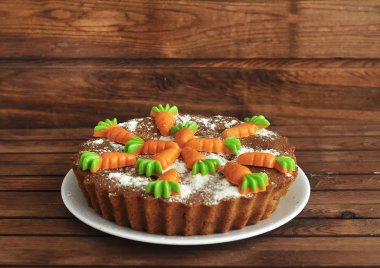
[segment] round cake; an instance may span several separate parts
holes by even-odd
[[[270,216],[276,208],[281,197],[286,194],[297,175],[297,170],[293,146],[289,145],[287,138],[267,129],[270,123],[263,115],[248,117],[241,121],[236,117],[180,114],[176,106],[158,105],[152,108],[149,117],[132,119],[118,124],[116,119],[100,121],[94,130],[93,137],[80,145],[80,152],[74,156],[73,168],[80,187],[90,206],[106,219],[130,228],[155,234],[178,235],[205,235],[215,233],[222,233],[252,225]]]

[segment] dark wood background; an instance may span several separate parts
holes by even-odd
[[[2,0],[0,6],[0,265],[50,265],[193,265],[265,266],[278,265],[293,266],[380,266],[380,2],[373,0],[261,1],[257,0],[217,1],[27,1]],[[146,116],[152,105],[167,102],[178,105],[181,112],[212,114],[231,114],[241,117],[256,113],[265,114],[273,124],[272,128],[287,136],[297,147],[299,164],[308,174],[312,187],[311,199],[304,211],[294,220],[282,227],[262,236],[228,244],[197,247],[177,247],[157,246],[115,238],[94,230],[75,219],[63,205],[59,192],[63,177],[70,168],[71,154],[78,150],[78,144],[88,137],[94,124],[101,119],[115,116],[122,120],[138,116]]]

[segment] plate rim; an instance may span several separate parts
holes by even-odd
[[[141,231],[137,231],[127,227],[117,225],[116,223],[105,219],[94,211],[87,203],[84,205],[89,209],[85,212],[95,215],[94,216],[99,218],[100,223],[86,217],[86,213],[80,213],[74,206],[75,201],[70,198],[71,194],[67,194],[67,188],[69,187],[70,181],[74,179],[75,175],[72,168],[65,176],[61,186],[61,196],[64,204],[69,211],[79,220],[89,226],[102,232],[123,238],[148,243],[166,245],[179,245],[183,246],[190,245],[200,245],[226,243],[244,239],[260,235],[268,232],[280,227],[295,218],[305,207],[310,197],[310,186],[309,179],[301,168],[297,165],[298,169],[298,173],[296,180],[302,179],[304,184],[304,189],[303,198],[300,202],[299,205],[288,214],[277,221],[261,228],[258,230],[247,230],[248,226],[238,230],[233,230],[226,233],[219,233],[207,235],[179,236],[168,236],[161,234],[152,234]],[[78,187],[79,192],[81,192],[77,183],[75,183],[75,187]],[[265,220],[271,220],[269,218]]]

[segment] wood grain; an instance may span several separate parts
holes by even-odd
[[[0,128],[83,127],[91,127],[102,119],[115,116],[121,121],[134,117],[146,116],[152,105],[162,102],[176,103],[182,113],[231,114],[240,118],[255,113],[265,114],[274,125],[296,125],[315,124],[319,125],[340,124],[351,124],[353,119],[359,126],[370,122],[379,124],[380,113],[378,107],[380,100],[380,69],[372,67],[371,61],[367,64],[361,60],[361,67],[347,67],[346,62],[330,62],[330,68],[320,68],[321,63],[306,63],[307,67],[299,66],[291,60],[285,61],[292,65],[286,67],[283,60],[270,61],[270,68],[263,63],[258,66],[240,68],[216,67],[205,68],[191,67],[158,67],[119,65],[115,62],[112,69],[104,69],[95,62],[73,66],[62,64],[54,68],[51,62],[27,67],[9,64],[9,61],[0,62],[1,69],[0,76],[0,96],[2,103],[0,118],[2,122]],[[335,64],[341,68],[331,68]]]
[[[380,229],[378,228],[380,224],[380,219],[329,219],[295,219],[281,227],[263,235],[266,236],[328,236],[340,237],[347,236],[380,236]],[[88,226],[76,219],[0,219],[0,235],[41,235],[92,236],[108,236],[108,235]]]
[[[96,4],[90,1],[48,1],[41,3],[30,1],[7,1],[0,2],[0,39],[2,40],[0,57],[14,58],[23,57],[88,58],[93,57],[116,58],[233,58],[310,57],[314,58],[331,57],[350,57],[379,58],[380,43],[378,26],[380,21],[378,14],[379,10],[377,1],[341,1],[337,0],[321,1],[263,1],[257,0],[248,2],[243,0],[223,4],[213,1],[183,1],[179,2],[165,1],[98,1]]]
[[[300,215],[301,218],[380,218],[380,201],[378,197],[379,191],[318,191],[312,193],[308,204]],[[58,217],[71,218],[72,216],[65,207],[61,198],[60,192],[16,192],[0,192],[0,200],[3,200],[0,204],[0,218],[29,217],[49,217],[47,218]]]
[[[163,266],[174,265],[180,266],[184,264],[191,266],[206,264],[210,266],[218,266],[222,265],[233,266],[270,266],[274,265],[289,266],[314,266],[322,264],[329,265],[376,265],[378,261],[378,247],[380,243],[380,237],[364,237],[356,238],[344,237],[340,238],[334,237],[294,237],[290,238],[262,237],[257,237],[236,242],[206,246],[199,250],[199,246],[180,247],[176,246],[167,246],[133,242],[128,240],[110,237],[22,237],[3,237],[0,241],[0,245],[3,249],[0,253],[0,263],[4,265],[23,265],[28,264],[32,261],[37,265],[119,265],[144,266],[159,265]],[[146,258],[148,252],[150,257]],[[77,250],[73,250],[74,245]]]

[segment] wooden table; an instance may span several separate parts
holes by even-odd
[[[319,125],[315,126],[301,126],[291,129],[284,126],[272,128],[288,137],[298,148],[299,165],[306,171],[312,186],[311,198],[305,209],[298,217],[282,227],[261,236],[225,244],[201,246],[164,246],[141,243],[115,237],[102,233],[87,226],[72,216],[64,206],[60,196],[60,188],[63,177],[70,168],[71,155],[77,150],[77,145],[91,133],[91,129],[69,129],[1,130],[0,151],[1,155],[0,204],[0,263],[4,265],[138,265],[186,265],[191,266],[200,265],[217,266],[221,265],[240,266],[301,265],[305,266],[328,265],[374,265],[379,265],[380,225],[380,202],[379,147],[380,125],[367,125],[359,128],[354,125]]]
[[[84,0],[70,1],[25,1],[1,0],[0,5],[0,266],[138,266],[276,266],[380,266],[380,10],[378,0],[265,0],[204,1],[192,0],[170,1],[163,0],[97,1]],[[115,116],[120,120],[146,115],[152,105],[167,102],[178,105],[180,112],[208,114],[236,115],[240,118],[254,114],[264,114],[272,123],[271,128],[289,137],[296,146],[299,165],[306,171],[312,186],[311,198],[307,206],[299,216],[281,228],[260,236],[226,244],[184,247],[152,245],[113,237],[90,228],[73,217],[63,205],[60,195],[62,179],[69,169],[72,154],[78,150],[78,144],[89,137],[92,128],[98,121]]]

